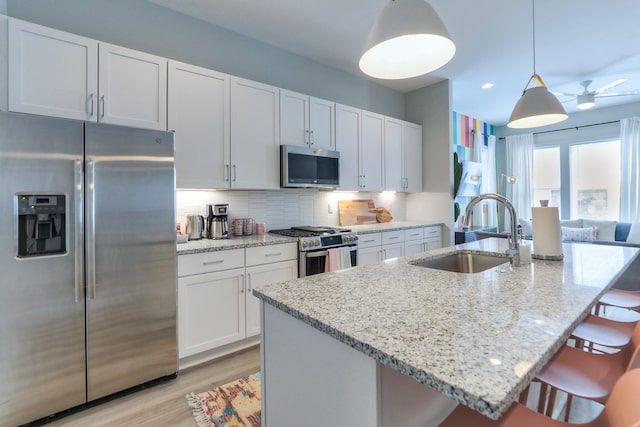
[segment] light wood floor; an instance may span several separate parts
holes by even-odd
[[[255,347],[227,357],[180,372],[176,379],[134,393],[46,424],[46,427],[64,426],[69,427],[122,427],[126,426],[145,427],[192,427],[196,426],[185,396],[191,392],[200,393],[239,378],[259,371],[260,367],[259,347]]]

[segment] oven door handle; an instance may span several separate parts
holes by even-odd
[[[328,251],[316,251],[312,252],[308,252],[304,253],[305,258],[324,257],[325,257],[328,255]]]

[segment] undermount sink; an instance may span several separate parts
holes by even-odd
[[[436,258],[411,262],[411,264],[422,267],[461,273],[476,273],[484,271],[502,264],[509,263],[510,259],[509,257],[475,253],[463,250],[458,251]]]

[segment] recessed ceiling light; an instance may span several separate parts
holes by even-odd
[[[495,85],[492,83],[486,83],[481,86],[482,89],[488,89],[493,87]]]

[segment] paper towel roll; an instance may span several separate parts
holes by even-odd
[[[559,217],[559,212],[557,207],[532,207],[532,218],[533,258],[551,260],[563,260],[563,253],[561,231]]]

